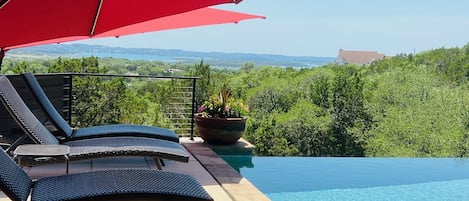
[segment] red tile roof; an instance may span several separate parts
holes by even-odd
[[[380,60],[385,58],[385,55],[379,53],[375,51],[354,51],[344,50],[340,49],[339,54],[336,60],[337,63],[344,64],[357,64],[362,65],[369,64],[373,61]]]

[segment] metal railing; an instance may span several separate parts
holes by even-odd
[[[167,92],[168,97],[161,97],[167,102],[163,103],[152,103],[159,104],[161,110],[157,122],[164,122],[164,125],[148,124],[148,125],[165,127],[174,130],[180,136],[190,137],[192,140],[194,136],[194,115],[196,110],[195,99],[195,89],[197,77],[169,76],[160,76],[124,75],[101,74],[85,73],[57,73],[55,74],[36,74],[37,79],[54,105],[61,113],[66,120],[73,126],[77,117],[76,108],[79,103],[79,99],[77,96],[77,88],[80,83],[76,83],[77,78],[98,77],[105,81],[118,78],[123,79],[126,86],[126,90],[137,90],[136,88],[128,85],[132,83],[144,83],[153,82],[151,86],[164,85]],[[14,75],[9,77],[11,77],[15,86],[23,98],[27,102],[32,102],[32,98],[28,98],[28,89],[25,85],[20,76]],[[35,103],[26,104],[34,107]],[[127,123],[134,123],[139,124],[139,122],[124,122]],[[39,112],[36,116],[42,116]],[[112,123],[123,123],[121,122],[109,122]],[[140,80],[142,82],[131,82]],[[121,110],[126,110],[126,108],[121,108]]]
[[[196,110],[195,99],[195,89],[197,77],[174,76],[130,75],[95,74],[71,73],[63,77],[66,78],[64,92],[67,91],[67,87],[68,85],[70,90],[68,93],[70,99],[69,104],[64,106],[71,108],[71,112],[68,114],[72,123],[74,118],[72,118],[75,105],[74,104],[76,98],[73,91],[74,87],[73,79],[75,76],[84,77],[88,76],[103,77],[110,79],[115,78],[138,79],[146,79],[147,82],[164,83],[170,82],[171,87],[169,91],[168,103],[162,103],[163,111],[164,112],[162,121],[169,122],[169,128],[175,131],[179,136],[189,136],[192,140],[194,136],[194,115]]]

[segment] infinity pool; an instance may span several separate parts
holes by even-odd
[[[428,201],[453,201],[469,200],[469,159],[431,158],[322,158],[300,157],[261,157],[239,156],[224,156],[222,157],[270,198],[274,201],[295,200],[295,201],[326,200],[330,201],[363,200]]]

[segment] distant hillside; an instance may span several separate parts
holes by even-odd
[[[290,56],[267,54],[233,53],[213,52],[207,52],[187,51],[175,49],[132,48],[128,48],[112,47],[96,45],[73,44],[71,45],[55,44],[51,45],[23,48],[9,51],[7,55],[16,56],[53,56],[76,57],[90,56],[120,58],[125,58],[131,60],[145,60],[156,61],[173,62],[192,63],[199,62],[201,59],[215,67],[232,67],[236,68],[241,66],[247,62],[252,62],[259,66],[276,66],[300,68],[308,68],[323,65],[332,62],[336,58],[328,57],[298,56]]]

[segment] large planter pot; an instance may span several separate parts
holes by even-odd
[[[218,145],[225,145],[232,144],[238,141],[241,137],[245,129],[246,118],[209,118],[198,116],[196,116],[195,120],[196,126],[196,130],[198,134],[206,143]]]

